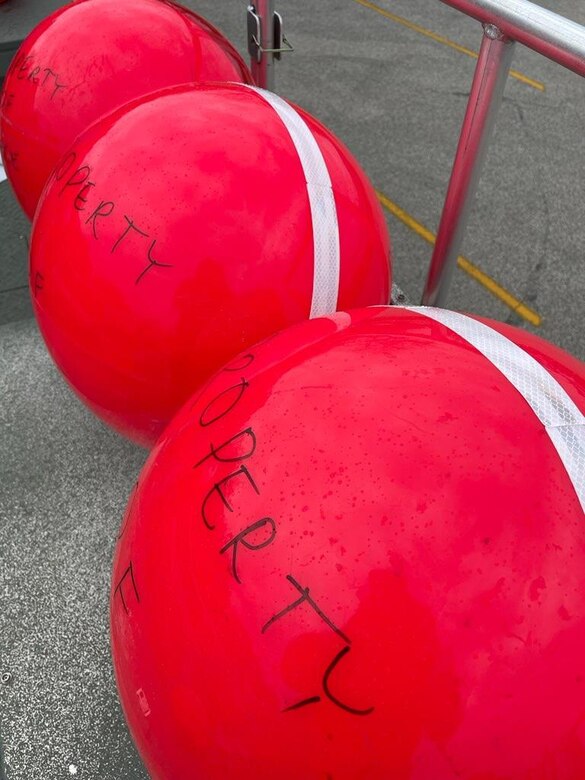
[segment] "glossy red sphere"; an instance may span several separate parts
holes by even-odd
[[[327,166],[333,189],[311,185],[318,206],[335,201],[337,225],[330,231],[320,211],[313,215],[306,176],[295,144],[284,122],[261,94],[241,85],[172,88],[112,114],[83,135],[57,167],[45,191],[34,222],[31,251],[31,288],[38,322],[53,357],[77,392],[97,413],[123,433],[143,442],[152,442],[190,394],[238,351],[289,325],[309,317],[315,293],[330,292],[328,280],[317,286],[315,272],[328,257],[329,238],[337,232],[339,266],[338,288],[327,310],[387,302],[390,293],[388,231],[373,189],[347,149],[317,121],[299,110],[295,115]]]
[[[508,361],[511,339],[546,378],[541,384],[532,368],[516,376],[545,405],[564,396],[576,424],[549,431],[508,377],[466,339],[420,310],[377,307],[305,322],[245,352],[224,367],[180,412],[150,455],[122,523],[113,571],[111,613],[113,658],[123,709],[150,776],[159,780],[250,778],[257,780],[574,780],[585,776],[585,523],[583,508],[585,366],[537,337],[497,323],[487,323],[507,337],[500,353]],[[559,432],[567,439],[580,479],[564,463],[551,441]]]
[[[20,47],[7,74],[0,103],[0,148],[9,180],[24,211],[32,219],[44,184],[61,156],[66,153],[78,135],[103,115],[133,99],[167,86],[189,82],[230,81],[253,82],[249,70],[233,46],[210,24],[187,9],[166,0],[83,0],[59,9],[35,28]]]

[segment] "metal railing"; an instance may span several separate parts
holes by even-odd
[[[527,0],[440,0],[446,4],[481,22],[483,26],[483,36],[470,94],[443,208],[422,302],[427,305],[445,305],[452,276],[464,236],[470,209],[476,194],[481,172],[497,113],[500,107],[516,43],[521,44],[585,77],[585,27]],[[275,30],[282,30],[275,22],[274,0],[256,0],[250,8],[260,21],[261,35],[257,38],[261,45],[254,49],[251,43],[252,66],[259,85],[268,88],[274,88],[274,50],[280,51],[281,43],[275,39]]]
[[[445,305],[452,275],[462,243],[469,214],[475,195],[495,119],[500,106],[516,42],[523,44],[585,77],[585,28],[559,15],[525,0],[440,0],[483,23],[484,33],[459,142],[444,204],[422,302],[428,305]]]
[[[558,14],[526,0],[440,0],[445,4],[450,6],[483,23],[496,25],[506,37],[534,50],[548,58],[585,77],[585,27]]]

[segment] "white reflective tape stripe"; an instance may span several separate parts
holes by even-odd
[[[312,220],[314,251],[314,269],[312,299],[310,317],[314,318],[336,311],[338,302],[340,267],[340,240],[336,206],[329,172],[321,151],[311,131],[305,122],[292,106],[278,96],[268,91],[248,85],[244,85],[257,93],[272,106],[284,124],[297,151],[305,176]]]
[[[7,177],[5,170],[1,161],[0,162],[0,183],[8,178]]]
[[[404,307],[422,314],[443,324],[471,344],[499,369],[524,398],[543,425],[561,459],[578,496],[583,511],[585,511],[585,417],[561,385],[541,364],[525,351],[506,337],[488,326],[468,316],[447,310],[427,307]]]

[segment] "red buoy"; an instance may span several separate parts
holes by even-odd
[[[133,99],[167,86],[188,82],[237,81],[252,83],[251,74],[236,50],[223,35],[202,18],[177,4],[164,0],[82,0],[59,9],[35,28],[21,45],[6,76],[0,103],[0,148],[9,180],[24,211],[32,219],[41,191],[53,168],[78,135],[103,115]]]
[[[573,780],[585,776],[585,424],[585,366],[551,345],[518,329],[441,310],[376,307],[314,320],[288,330],[231,360],[182,410],[154,448],[133,495],[120,531],[111,591],[112,650],[119,689],[127,721],[151,776],[159,780],[224,780],[230,778],[302,780],[473,780],[485,778]]]
[[[223,364],[243,349],[295,322],[348,306],[387,303],[390,285],[387,228],[374,191],[349,151],[315,119],[270,93],[239,85],[176,87],[141,100],[103,120],[82,136],[56,169],[46,189],[34,222],[31,250],[31,286],[38,323],[53,357],[77,392],[104,419],[137,441],[153,441],[183,402]]]

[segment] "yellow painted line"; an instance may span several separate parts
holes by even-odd
[[[458,266],[514,312],[528,322],[535,326],[540,326],[543,318],[535,311],[521,301],[467,258],[460,256],[456,259]],[[437,236],[403,209],[391,200],[383,192],[375,191],[381,204],[394,216],[430,244],[434,246]]]
[[[413,31],[423,35],[437,42],[447,46],[459,52],[476,59],[478,58],[478,53],[452,41],[447,38],[432,31],[384,9],[369,0],[353,0],[357,3],[380,14],[385,17]],[[541,82],[533,79],[515,70],[511,69],[509,73],[514,78],[540,91],[545,91],[545,85]]]

